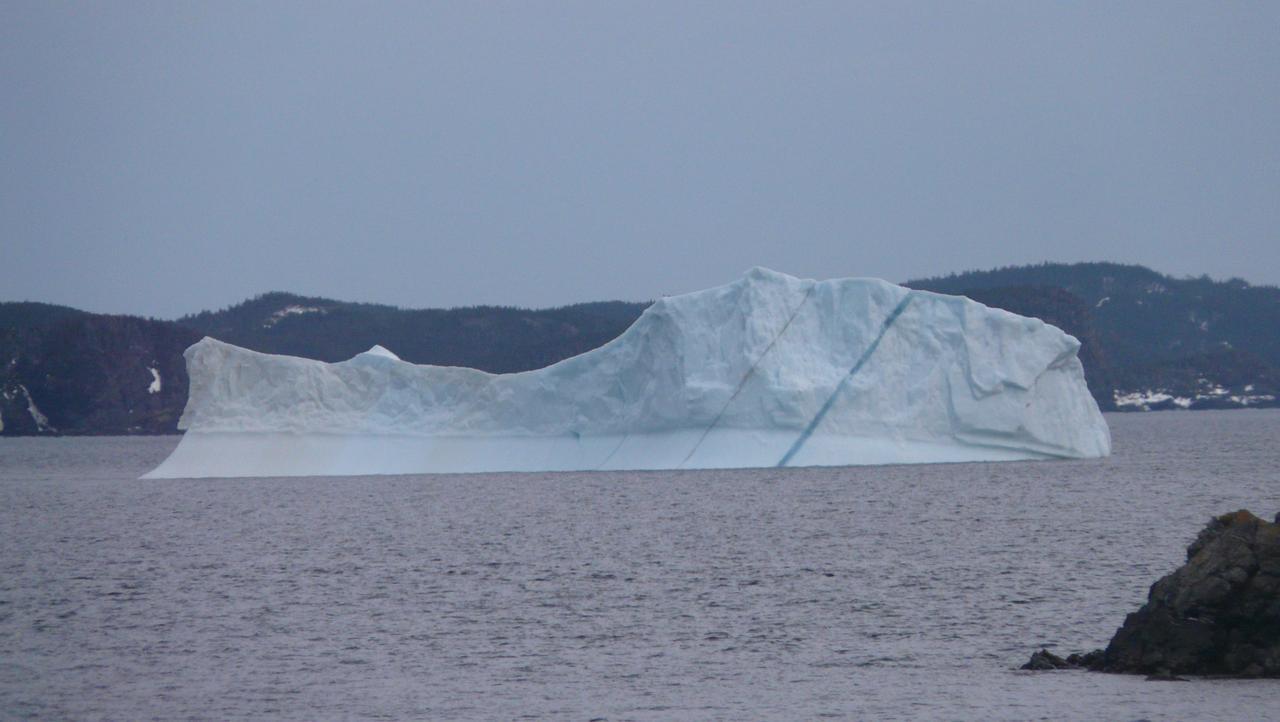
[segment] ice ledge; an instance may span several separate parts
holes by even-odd
[[[520,472],[535,467],[543,471],[599,471],[774,467],[795,440],[792,432],[719,430],[700,440],[700,429],[647,434],[586,437],[421,437],[415,436],[210,432],[188,432],[170,457],[143,479],[181,478],[303,476],[344,476],[434,473]],[[788,467],[1027,460],[1055,458],[1035,451],[914,440],[815,435],[798,455],[788,463]],[[696,453],[686,459],[686,451],[696,445]]]

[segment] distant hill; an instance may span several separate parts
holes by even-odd
[[[0,332],[46,327],[60,321],[93,315],[71,307],[35,302],[0,302]]]
[[[172,433],[187,397],[187,378],[182,352],[201,334],[172,322],[132,317],[76,313],[57,313],[0,330],[0,346],[6,362],[0,374],[0,434],[13,435],[48,433],[93,434]],[[0,318],[18,316],[11,304],[0,304]]]
[[[188,385],[181,351],[204,335],[256,350],[334,361],[344,360],[379,343],[411,362],[464,366],[500,373],[536,369],[602,345],[621,334],[650,304],[609,301],[538,310],[498,307],[413,310],[274,292],[216,311],[208,311],[171,321],[94,314],[67,307],[31,302],[0,303],[0,431],[3,435],[171,433],[185,403]],[[1206,278],[1172,278],[1143,267],[1103,263],[1011,267],[909,281],[912,288],[964,295],[988,305],[1043,319],[1082,340],[1081,354],[1091,391],[1104,409],[1222,408],[1277,405],[1280,384],[1280,288]]]

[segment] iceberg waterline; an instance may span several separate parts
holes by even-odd
[[[618,338],[599,348],[535,371],[495,375],[472,369],[409,364],[380,346],[339,364],[258,353],[206,338],[186,350],[191,392],[179,426],[188,431],[173,454],[148,477],[250,476],[619,469],[724,468],[1097,457],[1110,453],[1109,431],[1085,383],[1076,339],[1051,326],[958,297],[907,289],[878,279],[803,280],[757,267],[729,285],[659,300]]]

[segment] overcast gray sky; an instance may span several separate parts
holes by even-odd
[[[56,2],[0,2],[0,300],[42,300],[96,310],[170,317],[276,290],[419,307],[491,303],[536,306],[615,298],[639,300],[724,283],[756,264],[811,277],[876,276],[892,280],[1039,260],[1108,260],[1146,264],[1162,271],[1280,284],[1280,3],[901,3],[604,3]]]

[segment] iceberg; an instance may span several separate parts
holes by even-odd
[[[380,345],[339,364],[259,353],[205,337],[185,351],[191,393],[178,426],[187,432],[172,454],[146,477],[159,478],[818,466],[1104,457],[1111,451],[1109,429],[1086,385],[1075,338],[1041,321],[990,308],[966,298],[913,290],[877,279],[806,280],[757,267],[731,284],[656,301],[626,332],[604,346],[538,370],[507,374],[407,363]]]

